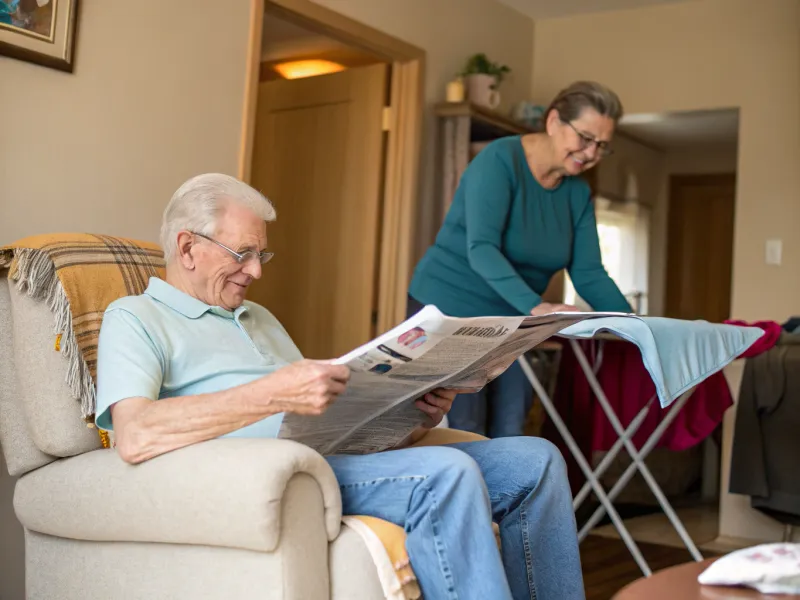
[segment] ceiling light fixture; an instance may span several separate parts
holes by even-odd
[[[273,69],[286,79],[296,79],[321,75],[339,72],[345,70],[345,66],[331,61],[318,59],[292,61],[274,65]]]

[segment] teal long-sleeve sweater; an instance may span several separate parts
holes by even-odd
[[[434,304],[445,314],[458,317],[526,315],[542,301],[541,296],[553,275],[563,268],[567,269],[578,294],[597,311],[631,312],[630,306],[602,265],[594,208],[587,183],[578,177],[565,177],[555,189],[543,188],[530,172],[519,135],[494,141],[481,151],[468,166],[462,177],[449,211],[434,243],[417,266],[409,290],[410,295],[423,304]]]

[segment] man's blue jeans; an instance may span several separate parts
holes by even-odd
[[[553,444],[539,438],[515,437],[442,446],[411,448],[361,456],[328,456],[341,488],[344,514],[375,516],[403,527],[407,533],[406,548],[426,600],[583,600],[584,593],[572,500],[564,460]],[[492,520],[498,523],[501,533],[502,559],[492,530]]]

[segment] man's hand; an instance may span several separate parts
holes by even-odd
[[[578,312],[579,310],[576,306],[572,305],[564,304],[541,303],[533,308],[530,314],[533,316],[540,316],[557,312]]]
[[[444,417],[451,409],[454,398],[461,393],[467,393],[467,390],[457,390],[440,388],[430,392],[420,399],[416,400],[416,406],[430,417],[430,421],[420,426],[411,433],[407,438],[397,445],[394,449],[400,449],[405,448],[417,442],[425,436],[429,430],[440,424]]]
[[[430,417],[430,423],[426,423],[423,427],[429,429],[437,426],[451,409],[454,398],[461,391],[457,390],[439,388],[430,392],[416,401],[416,406]]]
[[[264,398],[276,412],[287,412],[305,415],[321,415],[335,399],[345,391],[350,375],[349,367],[341,365],[333,365],[324,361],[303,360],[282,368],[261,380],[264,390]]]

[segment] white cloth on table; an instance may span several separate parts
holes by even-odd
[[[698,578],[699,583],[705,585],[740,586],[750,587],[764,594],[800,594],[800,543],[775,543],[760,545],[736,551],[712,563]]]

